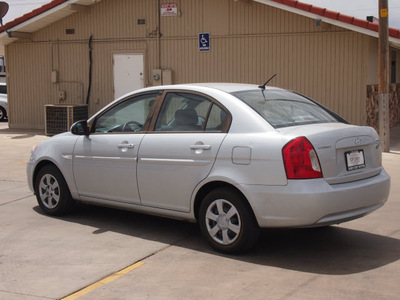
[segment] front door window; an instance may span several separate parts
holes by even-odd
[[[100,116],[97,120],[93,130],[96,133],[121,132],[135,132],[142,131],[148,115],[157,95],[158,94],[147,94],[145,95],[139,96],[123,101]]]

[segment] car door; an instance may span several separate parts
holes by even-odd
[[[77,141],[74,149],[73,162],[73,168],[77,189],[80,196],[83,200],[109,200],[140,204],[140,200],[137,187],[136,169],[137,165],[137,158],[139,146],[145,134],[146,121],[153,103],[157,96],[157,92],[133,97],[123,100],[96,118],[92,126],[91,133],[89,136],[81,136]]]
[[[154,125],[154,131],[147,134],[143,139],[139,150],[138,173],[138,183],[142,205],[186,212],[190,211],[190,202],[192,193],[199,182],[206,178],[211,170],[222,142],[226,135],[228,121],[227,114],[221,106],[204,96],[192,93],[176,92],[166,92],[158,118]]]

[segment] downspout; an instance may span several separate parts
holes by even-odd
[[[92,78],[92,41],[93,35],[91,35],[89,39],[89,74],[89,80],[87,93],[86,104],[89,105],[90,94],[91,90]]]
[[[161,13],[160,9],[161,1],[159,0],[157,2],[158,7],[157,8],[157,15],[158,13],[157,22],[157,60],[157,69],[161,69],[161,48],[160,43],[161,33],[160,29],[161,17]]]

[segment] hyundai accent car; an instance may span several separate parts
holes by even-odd
[[[260,228],[329,226],[362,217],[381,207],[387,200],[390,188],[390,178],[382,166],[381,145],[377,134],[372,127],[350,125],[336,114],[314,101],[297,93],[278,88],[244,84],[209,83],[151,87],[135,91],[112,102],[89,119],[74,123],[70,132],[59,134],[34,147],[27,166],[28,182],[42,210],[48,215],[62,215],[71,211],[77,201],[196,222],[211,246],[220,251],[232,253],[247,250],[257,241]]]

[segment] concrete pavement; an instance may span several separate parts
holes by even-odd
[[[400,196],[400,138],[392,142],[392,153],[383,153],[383,165],[392,178],[391,194],[386,206],[364,218],[323,229],[264,230],[258,246],[253,252],[239,256],[220,255],[211,250],[201,236],[195,225],[181,222],[104,208],[86,207],[67,217],[54,218],[43,215],[26,184],[25,165],[33,145],[47,138],[39,131],[25,132],[7,129],[7,123],[0,124],[0,299],[59,299],[96,282],[93,290],[78,297],[78,299],[239,299],[247,298],[263,299],[399,299],[400,291]],[[137,262],[143,262],[136,268],[117,277],[116,272]]]

